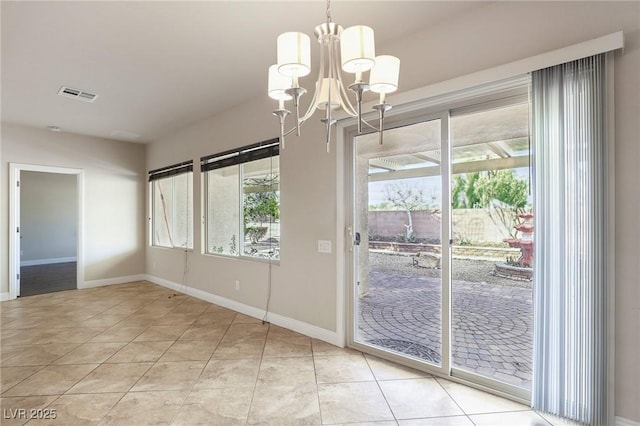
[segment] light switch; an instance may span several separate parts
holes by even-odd
[[[318,249],[317,249],[319,253],[331,253],[332,251],[332,242],[328,240],[318,240]]]

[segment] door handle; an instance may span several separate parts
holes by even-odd
[[[355,235],[354,245],[360,245],[361,239],[360,233],[358,232],[356,232]]]

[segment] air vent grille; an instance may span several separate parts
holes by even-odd
[[[94,102],[98,95],[85,91],[65,86],[62,86],[58,93],[61,96],[74,99],[80,100],[86,102]]]

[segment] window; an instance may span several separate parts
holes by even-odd
[[[206,204],[206,252],[210,254],[220,254],[232,256],[244,256],[275,259],[279,259],[280,237],[279,145],[276,139],[202,158],[201,168],[204,175]]]
[[[152,204],[151,226],[152,238],[152,245],[161,247],[193,249],[193,162],[189,161],[149,172],[149,180],[151,184]]]

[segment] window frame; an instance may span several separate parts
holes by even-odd
[[[155,248],[185,251],[193,251],[195,243],[194,238],[194,199],[193,176],[193,160],[189,160],[183,162],[157,169],[148,172],[149,192],[149,246]],[[190,174],[190,184],[186,195],[191,204],[191,214],[188,213],[188,207],[186,216],[187,224],[187,246],[165,245],[157,244],[155,237],[155,231],[157,224],[155,208],[156,206],[156,185],[158,181],[165,179]],[[171,210],[176,211],[177,202],[176,197],[172,197],[171,204]],[[175,224],[176,216],[172,216],[171,231],[175,230]],[[172,179],[172,188],[175,193],[176,186],[175,179]]]
[[[245,241],[246,235],[244,227],[244,213],[245,205],[244,182],[245,173],[243,166],[260,160],[278,158],[277,174],[278,178],[277,189],[272,192],[278,193],[278,213],[280,213],[280,166],[279,162],[280,152],[280,142],[278,137],[268,140],[207,156],[201,157],[201,161],[202,215],[203,224],[202,229],[202,254],[242,260],[272,263],[279,264],[281,258],[280,249],[281,239],[274,248],[278,254],[271,256],[258,256],[246,254],[244,250],[248,243]],[[209,197],[210,185],[208,173],[217,170],[237,166],[237,188],[238,202],[236,207],[238,216],[237,231],[237,245],[236,254],[210,251],[209,246],[209,236],[211,228],[209,217]],[[270,172],[275,171],[272,167]]]

